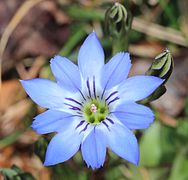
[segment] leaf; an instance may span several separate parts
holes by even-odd
[[[162,154],[161,150],[160,141],[160,132],[161,126],[159,122],[154,122],[156,123],[152,124],[150,128],[145,131],[141,139],[140,144],[140,165],[143,166],[154,167],[158,165],[159,165],[160,159]]]
[[[17,174],[18,173],[14,170],[8,168],[4,168],[0,170],[0,171],[7,180],[10,180],[14,178]]]
[[[17,166],[15,165],[14,165],[10,168],[4,168],[0,170],[0,173],[1,171],[3,175],[6,180],[35,180],[35,179],[30,173],[26,172],[25,172]]]
[[[162,154],[161,163],[172,163],[172,162],[174,159],[176,152],[177,147],[176,142],[176,129],[168,126],[161,126],[160,136],[161,138],[160,142],[162,151]]]
[[[188,166],[188,160],[185,149],[181,149],[179,153],[178,152],[174,161],[173,165],[169,179],[170,180],[187,180],[188,178],[188,170],[187,172]]]

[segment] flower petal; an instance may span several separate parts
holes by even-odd
[[[35,119],[33,122],[31,127],[39,134],[44,134],[54,132],[58,132],[59,130],[64,131],[68,129],[72,124],[74,119],[74,116],[68,113],[60,111],[52,110],[48,110],[41,114],[40,114],[33,119]]]
[[[79,149],[82,137],[82,136],[79,135],[77,131],[75,131],[75,129],[71,128],[65,132],[59,133],[53,137],[49,144],[47,149],[46,156],[44,164],[46,166],[55,165],[55,164],[63,162],[71,158]]]
[[[139,75],[141,76],[137,76],[131,77],[122,82],[118,87],[118,92],[121,100],[126,101],[137,101],[145,98],[150,95],[153,91],[163,83],[163,80],[159,78],[153,76],[149,76]]]
[[[115,153],[119,156],[132,163],[136,165],[138,165],[139,157],[139,152],[137,140],[134,134],[127,128],[124,125],[120,124],[116,121],[117,122],[110,127],[110,131],[105,131],[107,132],[108,144],[109,148]]]
[[[59,85],[60,85],[64,88],[72,92],[75,92],[81,89],[81,79],[79,70],[77,66],[69,60],[67,58],[59,56],[55,56],[51,61],[51,68],[54,75]]]
[[[154,115],[152,111],[148,107],[138,104],[134,102],[129,102],[121,104],[120,105],[116,107],[115,111],[113,113],[124,125],[130,129],[141,129],[148,128],[151,123],[152,123],[154,119]]]
[[[95,33],[96,32],[92,32],[86,39],[80,49],[78,56],[78,65],[82,75],[84,79],[93,78],[93,76],[94,76],[100,73],[102,66],[103,68],[104,62],[104,54],[103,49]]]
[[[112,88],[112,87],[117,85],[125,79],[126,79],[130,70],[131,66],[130,56],[129,53],[125,53],[122,52],[118,53],[113,57],[112,58],[108,63],[104,65],[102,69],[101,84],[104,90],[108,89]]]
[[[87,164],[87,165],[92,167],[92,169],[95,169],[100,167],[103,166],[105,160],[106,152],[106,142],[103,133],[99,127],[97,126],[93,128],[93,129],[90,133],[84,140],[81,147],[82,154],[83,158]]]
[[[39,105],[46,108],[51,108],[53,109],[65,107],[63,105],[63,103],[65,92],[63,94],[62,88],[52,81],[46,79],[42,79],[38,78],[37,79],[25,80],[21,80],[22,85],[27,93],[31,98],[31,99]]]

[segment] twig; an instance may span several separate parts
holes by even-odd
[[[188,47],[188,42],[187,42],[185,37],[182,34],[182,33],[174,29],[166,27],[156,24],[143,20],[139,18],[135,17],[133,20],[132,27],[132,29],[154,37],[160,39],[165,40],[169,42],[173,42],[173,43],[187,47]]]
[[[21,79],[28,79],[35,78],[39,72],[42,66],[44,65],[45,61],[44,57],[42,56],[40,56],[36,58],[31,68],[27,71],[24,66],[22,62],[21,62],[16,65],[16,69]]]
[[[172,117],[161,111],[159,111],[159,118],[161,121],[163,123],[167,125],[172,127],[176,127],[177,126],[177,122],[176,119],[175,119]]]
[[[2,70],[2,60],[4,51],[7,45],[9,39],[11,35],[19,23],[25,16],[30,9],[37,4],[44,0],[26,0],[17,11],[15,15],[14,15],[5,29],[4,33],[3,33],[1,38],[0,41],[0,89],[1,91],[1,86],[2,80],[1,76]]]

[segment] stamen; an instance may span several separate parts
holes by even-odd
[[[97,111],[97,108],[95,104],[91,104],[91,106],[90,111],[94,113],[98,112]]]

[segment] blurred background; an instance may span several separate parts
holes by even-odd
[[[15,0],[0,0],[0,74],[1,78],[0,101],[0,179],[16,179],[21,180],[37,179],[41,180],[60,179],[75,179],[84,180],[88,179],[129,180],[188,180],[188,174],[188,61],[188,0],[133,0],[121,1],[133,15],[132,28],[129,34],[129,51],[131,55],[133,66],[130,75],[139,74],[144,74],[150,66],[156,56],[162,52],[166,47],[170,50],[174,58],[175,67],[172,74],[166,85],[167,91],[162,97],[151,104],[156,114],[156,119],[154,124],[148,129],[135,132],[139,141],[140,153],[140,165],[137,167],[119,158],[110,152],[109,166],[94,172],[87,168],[82,159],[79,153],[70,160],[64,163],[48,168],[43,167],[42,162],[47,144],[51,136],[50,135],[38,136],[30,127],[33,117],[45,110],[32,102],[25,93],[18,80],[39,77],[53,79],[49,64],[50,58],[57,54],[67,57],[75,62],[79,48],[86,36],[94,29],[99,37],[104,48],[107,61],[112,55],[112,40],[104,30],[105,22],[105,13],[107,9],[113,5],[115,1],[108,0]]]

